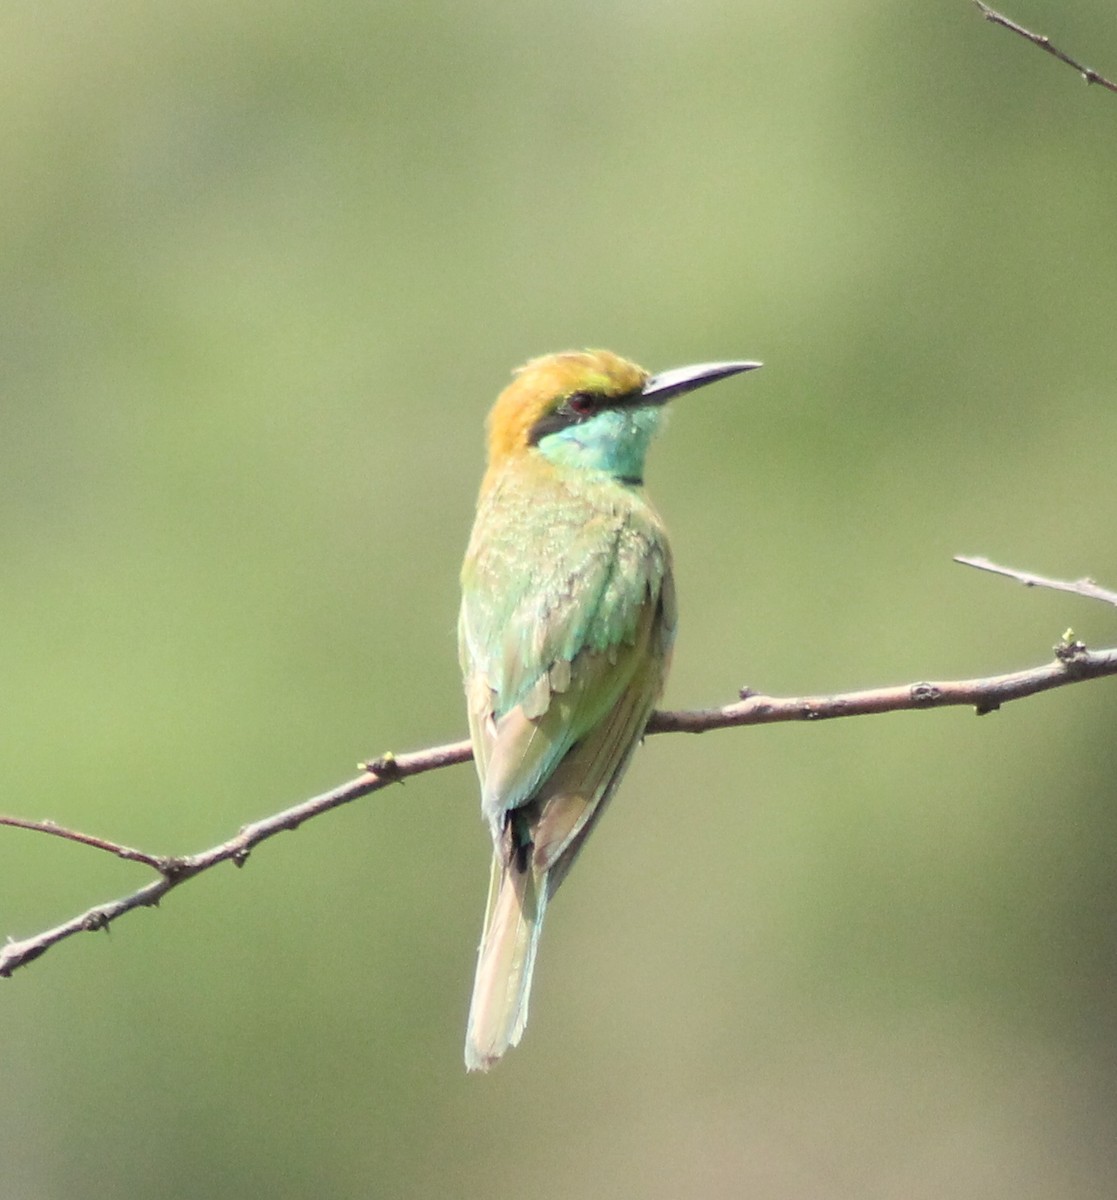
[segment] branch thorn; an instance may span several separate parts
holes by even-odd
[[[386,781],[395,781],[400,779],[400,769],[397,757],[389,750],[377,758],[358,765],[364,770],[381,778]]]

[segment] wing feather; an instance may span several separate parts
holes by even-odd
[[[606,506],[565,493],[550,498],[557,517],[544,524],[541,546],[523,546],[523,529],[533,527],[518,502],[517,488],[497,486],[479,512],[476,535],[464,568],[459,640],[484,811],[499,841],[508,811],[529,805],[524,815],[533,829],[537,869],[549,869],[584,833],[597,807],[616,784],[662,687],[676,620],[669,556],[660,520],[641,495],[617,488]],[[537,480],[529,498],[536,514],[541,501]]]

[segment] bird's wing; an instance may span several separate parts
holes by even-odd
[[[483,808],[498,835],[507,811],[530,804],[539,867],[554,861],[586,825],[603,795],[620,773],[660,691],[676,620],[668,554],[658,525],[617,511],[584,517],[573,537],[555,539],[556,554],[535,556],[530,572],[523,565],[525,557],[487,548],[473,559],[474,578],[465,577],[459,631],[471,729],[483,787]]]
[[[657,602],[646,605],[636,640],[610,667],[624,682],[604,716],[567,751],[533,797],[533,807],[539,811],[531,826],[535,868],[551,870],[550,893],[559,885],[624,772],[660,693],[669,663],[674,626],[672,584],[667,575]]]

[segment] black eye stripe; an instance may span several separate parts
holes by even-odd
[[[584,422],[605,409],[627,407],[638,401],[641,392],[615,396],[606,396],[596,393],[581,391],[568,396],[554,409],[540,418],[531,429],[528,435],[528,445],[536,445],[543,438],[570,426]]]
[[[528,445],[537,445],[544,437],[578,423],[583,419],[568,411],[564,411],[564,407],[561,407],[542,417],[532,426],[528,436]]]
[[[536,445],[544,437],[568,427],[582,422],[592,416],[604,406],[604,398],[585,392],[576,392],[565,398],[559,406],[539,419],[531,429],[528,438],[528,445]]]

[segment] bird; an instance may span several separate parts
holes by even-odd
[[[540,934],[548,906],[614,792],[663,690],[676,630],[676,601],[667,531],[644,490],[645,457],[670,399],[761,365],[753,360],[705,363],[654,374],[606,350],[582,350],[537,357],[518,369],[491,409],[487,424],[488,460],[462,571],[458,639],[471,742],[493,849],[490,882],[467,1027],[465,1061],[468,1071],[486,1071],[519,1042],[528,1018],[529,997]]]

